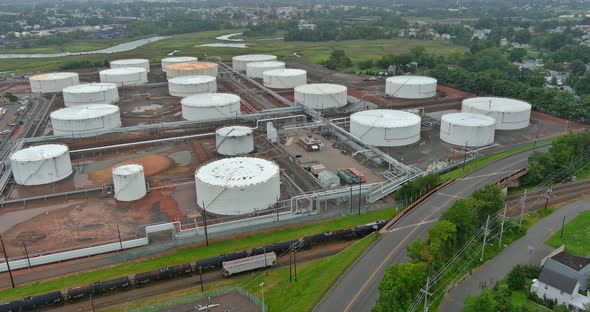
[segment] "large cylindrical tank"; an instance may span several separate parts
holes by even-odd
[[[197,57],[182,56],[180,57],[171,57],[165,58],[161,60],[162,71],[167,73],[167,67],[173,64],[184,63],[195,62],[199,61]]]
[[[51,123],[54,135],[72,135],[76,137],[83,136],[88,133],[93,131],[107,129],[117,128],[121,127],[120,111],[118,106],[105,104],[92,104],[88,105],[83,105],[68,107],[55,111],[50,114]]]
[[[167,70],[166,73],[169,80],[173,78],[184,76],[197,76],[204,75],[208,76],[217,77],[218,73],[218,64],[209,62],[190,62],[186,63],[180,63],[174,64],[167,66]]]
[[[496,121],[496,130],[510,130],[526,128],[530,124],[531,105],[523,101],[508,98],[488,97],[478,97],[464,100],[462,103],[462,112],[485,115],[494,118]]]
[[[112,69],[121,68],[136,67],[143,68],[146,72],[150,73],[150,65],[149,60],[145,59],[124,59],[120,60],[110,61],[110,65]]]
[[[224,127],[216,130],[216,149],[219,154],[231,156],[241,155],[251,153],[254,149],[254,138],[253,131],[251,128],[243,126],[230,126],[228,127]]]
[[[350,133],[367,144],[375,146],[386,147],[403,146],[418,142],[420,139],[421,119],[418,115],[403,111],[378,109],[376,110],[368,110],[355,113],[350,116]]]
[[[84,84],[68,87],[63,90],[64,105],[68,107],[72,106],[94,104],[113,104],[119,101],[118,85],[111,83],[90,83],[88,84]]]
[[[29,78],[31,92],[36,93],[47,93],[62,92],[63,89],[67,87],[79,84],[79,76],[77,73],[65,72],[60,72],[56,73],[53,73],[36,75]]]
[[[220,215],[233,215],[248,214],[256,211],[270,208],[277,203],[280,197],[280,185],[279,166],[274,162],[259,158],[241,157],[233,157],[219,160],[209,163],[199,168],[195,173],[197,200],[199,206],[208,212]]]
[[[59,181],[71,175],[73,171],[68,147],[66,145],[54,144],[48,144],[29,147],[18,151],[10,155],[11,167],[15,182],[21,185],[41,185]]]
[[[281,69],[285,69],[285,63],[276,61],[267,61],[263,62],[251,62],[246,65],[246,73],[248,77],[256,79],[263,79],[263,73],[268,70]]]
[[[307,84],[307,73],[305,70],[297,69],[278,69],[274,70],[270,70],[263,72],[263,83],[265,87],[272,88],[294,88],[303,85]]]
[[[241,114],[240,109],[240,97],[234,94],[222,93],[201,93],[203,94],[192,95],[181,100],[183,118],[187,120],[198,121],[205,121],[223,118],[235,117]]]
[[[126,68],[120,68],[103,70],[99,72],[101,82],[108,83],[113,83],[119,86],[128,86],[139,85],[144,84],[148,82],[148,78],[147,73],[144,68],[136,67],[130,67]]]
[[[119,201],[134,201],[143,198],[147,192],[143,166],[138,164],[128,164],[113,168],[112,173],[115,195],[115,199]]]
[[[215,77],[209,76],[183,76],[170,79],[168,83],[169,89],[169,94],[173,96],[181,97],[185,97],[196,94],[205,93],[217,93],[217,82]]]
[[[295,102],[310,108],[318,110],[336,108],[344,106],[347,104],[347,87],[343,85],[319,83],[317,84],[308,84],[296,87],[294,90],[294,94]]]
[[[247,63],[258,62],[276,61],[277,57],[273,55],[253,54],[248,55],[244,55],[234,56],[232,59],[232,66],[235,70],[245,72],[247,69]]]
[[[447,114],[442,116],[440,131],[440,137],[443,141],[451,144],[460,146],[477,147],[489,145],[494,142],[495,126],[496,123],[494,118],[483,115],[467,113],[455,113],[451,114]]]
[[[433,78],[420,76],[394,76],[386,79],[386,95],[404,99],[417,99],[430,98],[436,95],[437,80]]]

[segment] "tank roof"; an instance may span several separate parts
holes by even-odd
[[[433,78],[424,76],[394,76],[386,79],[386,81],[399,84],[410,85],[417,85],[437,83],[437,80]]]
[[[169,70],[196,70],[214,68],[218,67],[219,66],[215,63],[207,62],[188,62],[184,63],[180,63],[172,64],[166,67],[168,71]]]
[[[447,114],[442,116],[442,120],[455,125],[466,126],[473,126],[471,127],[480,126],[493,126],[496,122],[494,118],[487,116],[478,114],[466,113],[453,113],[451,114]]]
[[[79,76],[78,73],[68,72],[58,72],[54,73],[50,73],[35,75],[29,78],[31,80],[53,80],[66,79]]]
[[[119,107],[114,105],[106,104],[90,104],[88,105],[83,105],[67,107],[53,112],[49,115],[52,119],[71,120],[83,120],[92,118],[96,118],[113,114],[119,113]]]
[[[122,75],[131,74],[144,73],[147,71],[143,68],[139,67],[121,67],[123,68],[118,68],[108,69],[100,71],[100,74],[109,75]]]
[[[16,161],[37,161],[55,158],[56,157],[68,152],[69,148],[65,145],[59,144],[47,144],[45,145],[41,145],[33,146],[20,150],[16,152],[11,155],[10,159]]]
[[[202,107],[223,106],[238,102],[240,102],[240,98],[238,95],[226,93],[202,93],[200,94],[192,95],[185,98],[181,100],[181,104],[186,106],[195,107]]]
[[[182,76],[170,79],[168,83],[177,84],[196,84],[207,83],[216,81],[216,77],[201,75],[197,75],[193,76]]]
[[[272,177],[279,174],[279,168],[277,164],[271,161],[259,158],[245,157],[234,157],[221,159],[207,164],[199,168],[196,172],[196,178],[205,183],[228,188],[235,187],[242,187],[256,184],[268,181]]]
[[[143,171],[143,166],[139,164],[125,164],[127,165],[122,165],[117,167],[113,167],[112,172],[113,175],[125,176],[126,175],[132,175]]]
[[[189,56],[179,56],[177,57],[169,57],[161,59],[161,62],[171,62],[176,63],[191,62],[195,62],[199,59],[198,58]]]
[[[67,87],[63,89],[63,92],[68,93],[93,93],[105,91],[113,89],[117,89],[117,85],[112,83],[90,83],[88,84],[83,84],[71,86]]]
[[[230,126],[226,127],[220,128],[216,130],[216,134],[224,136],[230,136],[235,137],[247,135],[252,133],[253,131],[251,128],[243,126]]]
[[[149,60],[145,59],[123,59],[119,60],[111,61],[110,64],[121,65],[136,64],[149,63]]]
[[[263,74],[269,76],[276,76],[285,77],[294,76],[305,75],[308,73],[304,70],[298,69],[274,69],[272,70],[264,71]]]
[[[366,126],[388,128],[405,127],[420,124],[421,118],[415,114],[403,111],[395,110],[378,109],[376,110],[368,110],[355,113],[350,116],[351,122],[355,122]]]
[[[247,64],[246,66],[250,68],[258,68],[271,67],[284,66],[286,65],[285,62],[277,61],[261,61],[259,62],[252,62]]]
[[[531,110],[531,105],[526,102],[514,99],[507,98],[493,97],[477,97],[464,100],[463,105],[471,107],[480,110],[502,112],[515,112],[526,111]]]
[[[259,54],[248,54],[246,55],[241,55],[235,56],[231,59],[233,60],[240,61],[254,61],[252,62],[260,61],[264,61],[273,60],[277,59],[277,56],[273,55]]]
[[[347,87],[342,85],[335,84],[321,83],[314,84],[308,84],[299,86],[295,88],[295,92],[298,92],[308,94],[325,94],[336,93],[347,92]]]

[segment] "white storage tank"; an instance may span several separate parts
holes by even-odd
[[[248,55],[244,55],[234,56],[232,59],[232,66],[234,70],[245,72],[247,69],[247,63],[258,62],[277,61],[277,57],[275,55],[253,54]]]
[[[56,144],[45,144],[26,148],[13,153],[10,157],[12,172],[16,183],[22,185],[41,185],[59,181],[66,178],[72,174],[73,170],[69,153],[69,149],[66,145]]]
[[[285,63],[276,61],[266,61],[262,62],[251,62],[246,65],[246,73],[249,78],[258,79],[263,79],[263,73],[268,70],[281,69],[285,69]]]
[[[447,114],[442,116],[440,131],[440,137],[443,141],[454,145],[472,147],[477,147],[489,145],[494,142],[495,126],[496,123],[494,118],[483,115],[467,113],[455,113],[451,114]]]
[[[148,81],[147,73],[144,68],[136,67],[129,67],[127,68],[120,68],[103,70],[99,72],[101,82],[108,83],[113,83],[119,86],[128,86],[139,85],[147,83]]]
[[[279,166],[274,162],[259,158],[241,157],[233,157],[219,160],[209,163],[199,168],[195,173],[197,202],[200,207],[204,205],[207,212],[222,215],[233,215],[248,214],[253,212],[270,208],[277,203],[280,197],[280,187]]]
[[[215,77],[209,76],[183,76],[170,79],[168,83],[169,91],[170,96],[186,97],[191,95],[203,93],[217,93],[217,82]]]
[[[182,56],[180,57],[171,57],[165,58],[161,60],[162,71],[167,73],[167,67],[173,64],[184,63],[195,62],[199,61],[197,57]]]
[[[201,93],[203,94],[192,95],[181,100],[183,118],[187,120],[198,121],[206,121],[223,118],[235,117],[241,114],[240,107],[240,97],[234,94],[222,93]]]
[[[79,84],[79,76],[77,73],[67,72],[61,72],[57,73],[52,73],[36,75],[29,78],[30,85],[32,93],[49,93],[62,92],[63,89],[67,87]]]
[[[150,71],[150,65],[149,60],[145,59],[124,59],[120,60],[111,61],[110,66],[112,69],[121,68],[135,67],[142,68],[147,72],[149,73]]]
[[[112,173],[115,195],[115,199],[119,201],[134,201],[143,198],[147,192],[143,166],[138,164],[128,164],[113,168]]]
[[[272,88],[294,88],[303,85],[307,84],[307,73],[305,70],[297,69],[278,69],[274,70],[268,70],[263,73],[263,83],[265,87]]]
[[[347,87],[342,85],[334,84],[319,83],[317,84],[308,84],[296,87],[294,90],[294,96],[295,102],[310,108],[318,110],[328,109],[341,107],[347,105]]]
[[[219,154],[231,156],[241,155],[251,153],[254,149],[254,136],[253,131],[251,128],[243,126],[230,126],[228,127],[224,127],[216,130],[216,149]]]
[[[113,104],[119,101],[118,85],[111,83],[90,83],[88,84],[82,84],[68,87],[63,90],[64,105],[67,107],[72,106],[94,104]]]
[[[217,77],[218,73],[218,64],[209,62],[190,62],[186,63],[180,63],[174,64],[167,66],[167,79],[170,79],[183,76],[197,76],[204,75],[208,76]]]
[[[388,147],[403,146],[415,143],[420,140],[421,118],[414,114],[405,111],[378,109],[376,110],[368,110],[355,113],[350,116],[350,133],[357,138],[370,145],[382,147]]]
[[[54,135],[72,135],[76,137],[84,136],[86,134],[93,131],[107,129],[117,128],[121,127],[120,111],[118,106],[106,104],[92,104],[88,105],[83,105],[68,107],[55,111],[50,114],[51,123]]]
[[[462,112],[485,115],[494,118],[496,121],[496,130],[510,130],[526,128],[530,124],[531,105],[523,101],[508,98],[490,97],[477,97],[464,100],[462,103]]]
[[[404,99],[421,99],[434,97],[436,94],[437,80],[433,78],[421,76],[394,76],[386,79],[386,95]]]

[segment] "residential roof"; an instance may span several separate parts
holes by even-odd
[[[579,271],[589,265],[590,265],[590,258],[583,257],[574,255],[563,250],[562,252],[555,255],[550,259],[552,259],[576,271]]]
[[[543,268],[543,269],[539,277],[539,281],[556,288],[569,294],[572,294],[578,281],[576,279],[565,276],[547,268]]]

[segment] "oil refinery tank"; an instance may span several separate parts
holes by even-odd
[[[129,67],[125,68],[119,68],[103,70],[99,72],[101,82],[108,83],[113,83],[119,86],[128,86],[139,85],[144,84],[148,82],[148,78],[147,73],[144,68],[136,67]]]
[[[147,192],[143,166],[138,164],[128,164],[112,168],[112,173],[115,195],[115,199],[119,201],[134,201],[143,198]]]
[[[69,135],[77,137],[83,136],[87,133],[99,130],[117,128],[121,127],[120,111],[118,106],[106,104],[90,104],[88,105],[81,105],[63,108],[53,112],[50,115],[51,123],[54,135]]]
[[[113,104],[119,101],[118,85],[111,83],[90,83],[88,84],[82,84],[68,87],[63,90],[64,105],[67,107],[80,105],[97,104]]]
[[[319,83],[317,84],[308,84],[296,87],[294,90],[294,94],[295,102],[313,109],[320,110],[341,107],[347,105],[347,87],[342,85],[334,84]]]
[[[170,96],[186,97],[191,95],[203,93],[217,93],[217,82],[215,77],[209,76],[183,76],[170,79],[168,83],[169,91]]]
[[[197,76],[204,75],[208,76],[217,77],[218,73],[218,64],[209,62],[189,62],[187,63],[178,63],[167,66],[166,75],[167,73],[167,79],[170,79],[183,76]]]
[[[216,149],[219,154],[231,156],[241,155],[251,153],[254,149],[254,138],[253,131],[251,128],[243,126],[228,126],[216,130]]]
[[[440,131],[440,137],[443,141],[454,145],[472,147],[477,147],[489,145],[494,142],[494,138],[496,121],[491,117],[483,115],[468,113],[455,113],[451,114],[447,114],[442,116]]]
[[[263,62],[251,62],[246,65],[246,73],[249,78],[259,79],[263,79],[263,73],[268,70],[281,69],[285,69],[285,63],[276,61],[265,61]]]
[[[270,70],[263,72],[263,83],[265,87],[271,88],[275,88],[279,89],[286,88],[294,88],[303,85],[307,84],[307,73],[305,70],[297,69],[276,69],[274,70]]]
[[[32,93],[49,93],[62,92],[63,89],[67,87],[79,84],[79,77],[78,73],[64,72],[60,72],[56,73],[52,73],[36,75],[29,78],[29,81]]]
[[[198,58],[196,57],[182,56],[178,57],[171,57],[165,58],[161,60],[162,71],[167,73],[167,67],[174,64],[183,63],[197,62]]]
[[[241,114],[240,109],[240,97],[234,94],[222,93],[202,93],[183,98],[181,101],[183,118],[187,120],[198,121],[207,121],[211,120],[231,117],[235,117]]]
[[[220,215],[233,215],[248,214],[253,212],[270,208],[277,203],[280,197],[280,185],[279,166],[275,163],[265,159],[246,157],[232,157],[218,160],[207,164],[199,168],[195,173],[197,202],[199,206],[209,212]]]
[[[150,65],[149,60],[145,59],[124,59],[120,60],[110,61],[110,65],[112,69],[121,68],[135,67],[142,68],[148,73],[150,72]]]
[[[368,110],[355,113],[350,116],[350,133],[357,138],[370,145],[381,147],[388,147],[403,146],[418,142],[420,139],[421,119],[418,115],[403,111],[378,109],[376,110]]]
[[[394,76],[386,79],[386,88],[385,93],[389,96],[405,99],[421,99],[434,97],[436,94],[437,80],[433,78],[421,76]]]
[[[19,150],[10,156],[11,166],[15,182],[21,185],[41,185],[59,181],[66,178],[72,174],[73,170],[69,153],[69,148],[65,145],[55,144],[42,145],[34,146]]]
[[[245,72],[247,69],[247,64],[254,62],[264,62],[277,61],[277,57],[275,55],[253,54],[247,55],[240,55],[232,57],[232,66],[234,70]]]
[[[485,115],[494,118],[496,122],[496,130],[512,130],[525,128],[530,124],[531,105],[523,101],[508,98],[488,97],[477,97],[464,100],[462,103],[462,112]]]

